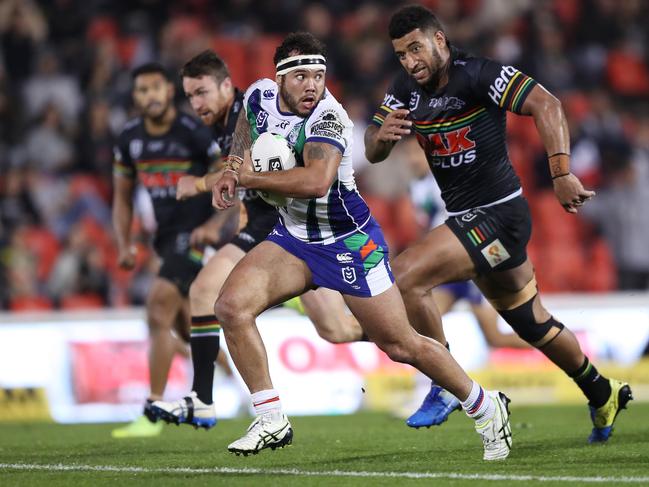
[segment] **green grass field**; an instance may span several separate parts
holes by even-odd
[[[513,485],[538,484],[546,485],[649,484],[649,404],[631,403],[630,409],[620,415],[614,435],[607,445],[588,445],[586,441],[590,428],[585,407],[513,407],[514,449],[506,462],[488,463],[482,461],[482,444],[469,419],[457,412],[441,427],[417,430],[408,429],[402,420],[379,414],[363,414],[335,417],[292,417],[295,434],[294,446],[281,450],[261,452],[258,456],[237,457],[227,452],[226,445],[242,434],[249,423],[249,419],[225,420],[208,432],[187,427],[167,426],[160,437],[152,439],[114,440],[109,436],[113,425],[0,424],[0,485],[4,487],[41,485],[54,486],[154,485],[167,486],[239,486],[256,485],[271,486],[352,485],[356,486],[479,485],[504,481]]]

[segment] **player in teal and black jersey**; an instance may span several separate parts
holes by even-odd
[[[177,338],[189,339],[189,314],[187,297],[190,285],[201,268],[202,250],[208,232],[201,229],[214,214],[208,195],[185,201],[176,201],[176,185],[183,175],[203,176],[219,157],[219,149],[209,130],[193,118],[178,111],[173,104],[174,89],[162,65],[153,63],[142,66],[134,71],[133,100],[142,115],[127,122],[115,146],[113,220],[118,247],[118,259],[120,267],[131,270],[135,264],[135,254],[131,240],[131,225],[133,213],[133,197],[136,184],[141,184],[150,195],[157,225],[153,246],[161,261],[159,274],[153,283],[146,304],[151,344],[149,357],[150,379],[150,394],[144,409],[145,415],[126,427],[113,431],[115,437],[150,436],[160,433],[162,424],[153,422],[155,418],[150,412],[151,402],[162,398],[173,356],[178,351],[186,351],[187,346]]]
[[[416,328],[430,330],[431,324],[437,329],[434,338],[446,343],[437,309],[429,296],[431,289],[443,283],[472,279],[499,313],[523,339],[539,349],[573,379],[587,397],[594,425],[589,442],[607,441],[615,418],[632,397],[628,384],[601,376],[583,353],[574,335],[542,306],[534,276],[534,269],[525,252],[531,229],[529,208],[507,154],[505,124],[507,110],[533,117],[547,153],[556,196],[566,211],[574,213],[595,193],[584,189],[579,179],[570,173],[568,125],[559,101],[531,78],[515,68],[484,58],[471,56],[450,44],[442,26],[432,12],[419,5],[401,8],[392,18],[388,27],[394,50],[404,69],[393,82],[365,134],[366,156],[373,163],[387,158],[395,142],[414,131],[441,190],[449,218],[394,260],[393,268],[412,323]],[[429,425],[442,423],[457,404],[456,400],[440,392],[434,384],[429,395],[438,399],[424,404],[429,413]]]

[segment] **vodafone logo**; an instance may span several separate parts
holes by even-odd
[[[409,366],[391,361],[388,356],[374,345],[363,347],[363,353],[359,353],[353,349],[353,344],[342,344],[334,345],[317,343],[304,337],[293,336],[286,339],[279,346],[278,352],[280,363],[290,372],[300,374],[315,372],[352,370],[357,373],[364,374],[380,371],[401,370],[409,370]]]

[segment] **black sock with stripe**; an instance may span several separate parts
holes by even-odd
[[[600,374],[594,365],[593,365],[586,356],[584,362],[577,371],[568,374],[575,382],[587,398],[591,406],[598,408],[605,404],[609,398],[611,393],[611,387],[608,379]]]
[[[207,315],[205,316],[193,316],[191,320],[191,336],[190,340],[192,360],[194,372],[192,390],[195,391],[199,399],[206,404],[210,404],[214,401],[212,395],[215,365],[220,346],[220,333],[221,327],[215,315]]]

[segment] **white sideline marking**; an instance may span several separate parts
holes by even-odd
[[[136,473],[201,474],[252,474],[321,477],[363,477],[386,478],[431,479],[455,479],[499,481],[534,481],[551,482],[630,483],[649,483],[649,477],[601,477],[547,476],[487,474],[470,474],[435,472],[385,472],[333,470],[329,471],[306,471],[295,469],[232,468],[228,467],[200,468],[152,468],[128,466],[110,466],[50,464],[12,464],[0,463],[0,470],[49,471],[113,472]]]

